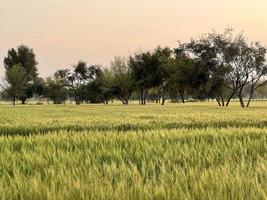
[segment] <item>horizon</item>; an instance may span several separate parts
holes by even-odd
[[[191,0],[187,1],[181,0],[177,1],[171,0],[149,0],[132,2],[129,0],[117,0],[116,2],[109,0],[92,1],[80,0],[71,0],[67,2],[60,0],[49,0],[42,2],[31,0],[20,2],[14,0],[6,1],[0,3],[1,13],[0,23],[2,24],[2,30],[0,34],[0,57],[2,65],[0,67],[0,74],[1,80],[4,76],[4,69],[3,60],[9,49],[14,48],[21,44],[26,45],[34,50],[38,63],[38,71],[40,76],[45,77],[52,75],[59,68],[69,68],[80,60],[86,61],[89,64],[100,64],[104,66],[108,66],[113,56],[127,56],[139,49],[146,50],[150,50],[159,45],[175,48],[178,40],[186,42],[192,38],[196,38],[207,32],[215,31],[220,32],[227,26],[233,27],[236,32],[244,31],[249,40],[261,42],[265,47],[267,44],[267,26],[264,26],[267,15],[264,10],[267,6],[266,0],[259,0],[252,2],[248,0],[243,1],[239,0],[232,2],[229,0],[222,2],[216,2],[209,0],[198,2]]]

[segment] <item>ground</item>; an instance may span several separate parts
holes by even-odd
[[[267,199],[267,102],[253,102],[251,108],[245,109],[240,108],[238,104],[234,103],[228,108],[220,108],[214,102],[210,103],[169,104],[165,106],[155,105],[140,106],[136,105],[125,106],[117,105],[84,105],[80,106],[68,105],[64,106],[44,105],[29,105],[13,107],[9,105],[0,105],[0,198],[5,199],[129,199]]]

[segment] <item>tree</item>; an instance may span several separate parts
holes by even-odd
[[[4,59],[4,64],[6,71],[10,70],[13,66],[20,65],[24,70],[24,75],[27,82],[26,87],[24,91],[24,93],[20,93],[20,96],[18,97],[22,102],[24,105],[27,99],[32,97],[33,96],[32,85],[33,81],[37,78],[38,73],[37,72],[37,64],[36,57],[33,51],[33,49],[31,49],[24,45],[20,45],[16,50],[13,48],[8,51],[8,55]]]
[[[129,65],[133,73],[133,77],[136,83],[136,85],[139,91],[139,100],[140,104],[145,105],[146,103],[148,93],[151,86],[151,82],[149,78],[150,74],[150,73],[152,70],[152,65],[150,64],[152,61],[152,56],[150,52],[145,53],[135,54],[136,55],[130,57],[129,61]]]
[[[63,79],[59,77],[54,75],[54,77],[51,77],[46,79],[43,91],[44,98],[45,97],[52,100],[54,104],[60,104],[64,102],[67,99],[68,91],[66,87]]]
[[[109,100],[113,97],[113,94],[111,88],[112,83],[112,79],[110,70],[106,69],[100,69],[102,68],[96,65],[93,65],[89,67],[90,75],[90,80],[86,86],[86,100],[90,102],[91,103],[101,103],[108,104]]]
[[[180,96],[182,103],[185,103],[185,95],[188,90],[189,92],[190,86],[191,88],[191,83],[190,81],[192,72],[193,64],[191,59],[185,56],[179,55],[177,53],[174,61],[173,66],[174,67],[173,72],[171,75],[171,83],[173,88],[176,92]]]
[[[252,61],[250,67],[248,78],[249,82],[248,87],[249,85],[249,96],[248,101],[246,105],[246,107],[249,107],[252,97],[256,90],[263,86],[267,84],[266,78],[267,70],[267,66],[265,62],[266,52],[266,48],[261,45],[258,43],[252,43],[250,47],[252,55]]]
[[[175,54],[174,71],[172,74],[172,80],[173,84],[183,103],[185,103],[184,97],[186,93],[194,98],[201,99],[205,99],[209,97],[209,82],[210,72],[208,68],[203,60],[197,56],[192,56],[192,53],[187,49],[192,50],[188,46],[193,44],[179,44],[178,48],[175,49]]]
[[[236,36],[233,33],[233,29],[227,28],[222,34],[214,33],[216,32],[206,34],[197,40],[193,40],[189,43],[182,46],[191,53],[191,57],[199,60],[207,68],[208,80],[206,87],[206,91],[209,97],[214,97],[220,106],[228,106],[231,100],[234,96],[238,96],[241,107],[245,107],[244,98],[244,88],[250,85],[249,99],[246,106],[248,107],[254,92],[265,83],[263,79],[267,72],[265,62],[266,49],[258,43],[252,43],[249,45],[243,33]],[[176,51],[180,52],[182,48],[177,48]]]
[[[158,59],[158,66],[155,66],[153,80],[154,78],[154,86],[158,88],[159,92],[158,93],[158,100],[156,101],[160,102],[160,98],[159,94],[161,93],[162,101],[162,105],[164,105],[167,98],[167,94],[171,88],[171,76],[173,72],[172,64],[173,65],[174,64],[172,56],[173,51],[169,48],[168,47],[162,48],[159,45],[154,52],[154,56]]]
[[[225,106],[227,95],[228,89],[227,91],[228,83],[225,76],[229,73],[231,69],[229,63],[229,48],[233,40],[233,31],[230,27],[221,34],[215,33],[217,32],[209,33],[204,35],[199,39],[190,41],[190,43],[181,45],[180,47],[176,49],[176,52],[186,51],[190,52],[191,56],[200,61],[206,68],[207,72],[209,75],[209,79],[207,85],[206,91],[211,98],[215,98],[220,106]],[[231,100],[232,96],[228,97],[228,101]]]
[[[98,66],[93,66],[87,67],[87,66],[86,62],[80,61],[79,60],[78,64],[73,66],[74,71],[72,71],[68,69],[58,70],[55,75],[58,77],[62,78],[63,81],[64,79],[64,83],[69,90],[69,93],[70,97],[74,97],[76,104],[76,105],[80,105],[83,100],[85,100],[86,96],[85,92],[86,88],[86,85],[93,80],[97,70],[98,70]]]
[[[74,70],[73,73],[69,74],[69,76],[67,77],[70,84],[69,83],[69,87],[73,93],[75,99],[76,105],[80,105],[82,100],[82,95],[84,86],[87,82],[89,78],[88,70],[87,65],[85,62],[81,61],[75,66],[73,66]]]
[[[20,97],[25,93],[25,89],[27,85],[26,73],[23,67],[19,64],[17,64],[6,70],[6,80],[8,84],[6,90],[9,96],[12,98],[14,107],[16,104],[16,99]]]
[[[111,75],[111,79],[113,80],[110,80],[112,93],[125,105],[128,105],[129,100],[134,89],[135,85],[131,68],[129,66],[125,58],[119,57],[115,57],[113,61],[111,63],[111,70],[110,68]],[[108,72],[105,73],[108,74]]]
[[[231,69],[230,73],[227,76],[227,80],[230,84],[230,88],[232,92],[232,97],[235,93],[238,97],[240,102],[241,107],[245,107],[245,103],[243,97],[244,88],[250,84],[250,88],[249,99],[247,103],[246,107],[249,107],[251,99],[256,89],[260,87],[265,84],[264,80],[261,84],[262,79],[267,73],[267,67],[265,61],[266,49],[258,43],[254,43],[248,44],[243,34],[241,34],[235,38],[234,42],[231,44],[228,56],[230,61]]]
[[[153,52],[145,52],[147,53],[134,54],[136,55],[130,57],[129,61],[129,65],[132,71],[134,80],[136,84],[136,86],[139,92],[139,101],[141,105],[145,105],[147,101],[148,94],[150,89],[153,87],[159,86],[162,80],[160,78],[160,70],[161,63],[159,58],[158,55]]]
[[[33,91],[35,95],[39,96],[40,99],[44,94],[45,80],[43,78],[39,77],[33,82]]]

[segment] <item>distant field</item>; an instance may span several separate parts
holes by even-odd
[[[241,109],[237,103],[233,103],[229,108],[220,108],[214,103],[169,104],[165,106],[155,105],[140,106],[136,105],[125,106],[117,105],[97,105],[67,106],[43,105],[39,106],[29,105],[13,107],[9,105],[0,105],[0,199],[147,199],[262,199],[267,199],[267,102],[253,102],[250,109]]]

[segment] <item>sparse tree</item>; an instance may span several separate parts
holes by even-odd
[[[229,62],[231,66],[231,71],[227,75],[227,80],[230,84],[230,88],[232,91],[232,96],[236,94],[239,99],[241,107],[249,106],[251,98],[256,89],[263,84],[259,84],[261,78],[267,74],[267,68],[265,62],[266,49],[258,43],[254,43],[248,44],[243,34],[240,34],[234,41],[231,45],[228,56],[230,61]],[[243,94],[245,87],[251,84],[249,98],[247,105],[245,105]]]
[[[111,67],[110,72],[111,70],[112,81],[110,81],[112,85],[110,85],[111,87],[112,92],[124,105],[128,105],[129,100],[134,89],[135,85],[131,68],[129,66],[126,59],[121,57],[115,57],[113,61],[111,63]]]

